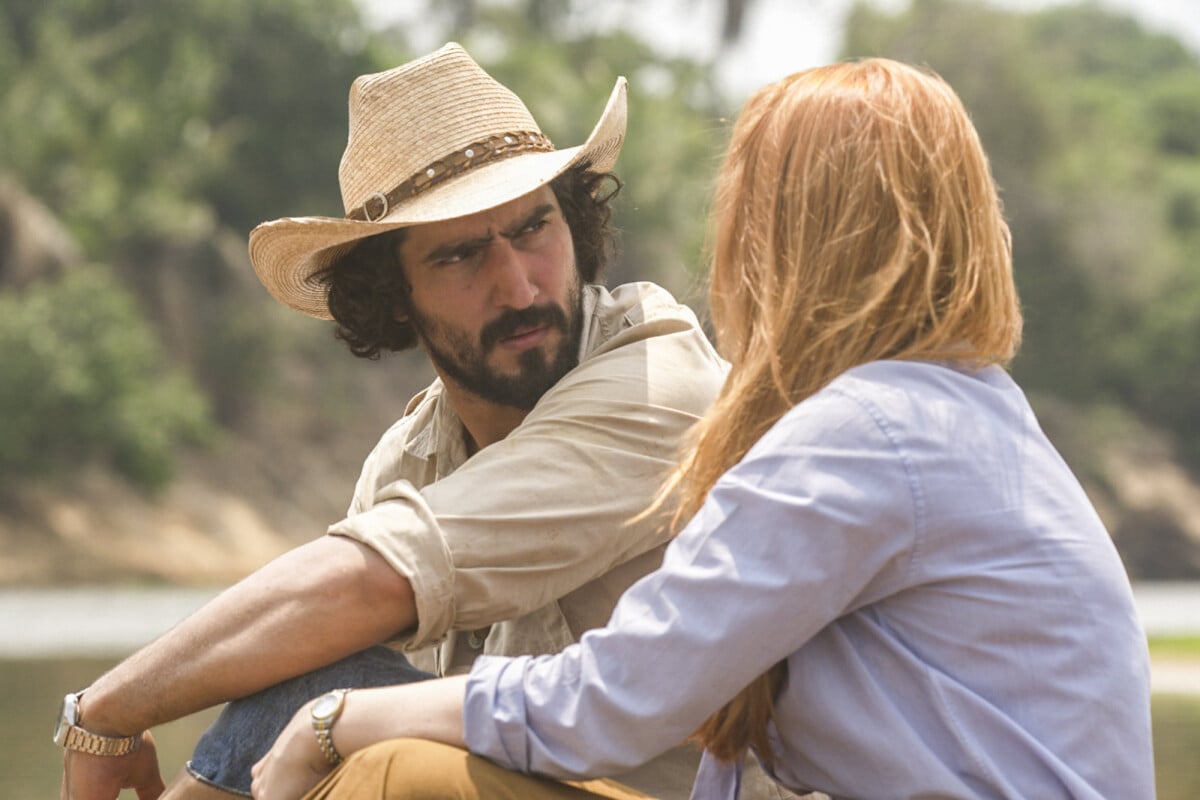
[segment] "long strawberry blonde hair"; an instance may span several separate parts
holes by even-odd
[[[680,463],[659,497],[677,500],[676,530],[699,509],[710,489],[784,413],[854,366],[881,359],[953,360],[971,367],[1010,363],[1020,342],[1021,316],[1012,274],[1010,237],[984,151],[967,113],[950,87],[936,75],[881,58],[811,69],[760,89],[740,112],[716,186],[711,237],[710,309],[720,349],[733,367],[716,402],[692,432]],[[752,746],[768,763],[772,758],[766,731],[785,674],[783,661],[755,680],[702,725],[694,737],[716,757],[731,761]]]

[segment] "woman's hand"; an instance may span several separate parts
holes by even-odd
[[[378,742],[396,738],[424,738],[465,749],[462,727],[464,697],[468,675],[378,688],[358,689],[346,697],[341,714],[331,731],[338,753],[347,758],[358,750]],[[312,701],[301,707],[281,733],[269,752],[252,769],[252,795],[257,800],[297,800],[323,779],[332,769],[321,750],[312,726]]]
[[[324,778],[333,768],[320,749],[312,724],[311,702],[301,707],[281,733],[270,750],[252,769],[252,795],[255,800],[298,800]]]

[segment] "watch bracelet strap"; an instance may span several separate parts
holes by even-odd
[[[328,694],[335,694],[340,695],[338,707],[331,718],[320,721],[314,716],[312,725],[319,747],[329,764],[334,767],[338,766],[343,760],[342,755],[337,751],[332,738],[332,728],[340,717],[344,706],[345,698],[352,690],[352,686],[333,690]]]
[[[76,726],[71,726],[63,741],[63,748],[98,756],[122,756],[133,752],[138,749],[141,743],[141,736],[119,737],[110,737],[92,733]]]
[[[319,746],[329,764],[336,766],[342,762],[342,757],[337,751],[332,740],[331,727],[315,727],[316,736]]]

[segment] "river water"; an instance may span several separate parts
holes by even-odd
[[[0,588],[0,658],[112,657],[125,655],[172,626],[218,593],[216,589],[194,588],[82,587],[78,588]],[[1200,582],[1135,583],[1134,594],[1145,629],[1152,635],[1200,634]]]
[[[0,589],[0,686],[5,722],[0,728],[0,793],[1,800],[41,800],[58,795],[62,756],[49,740],[54,716],[64,691],[80,688],[129,653],[172,626],[217,594],[217,589],[84,587],[65,589]],[[1155,664],[1155,744],[1160,800],[1194,800],[1200,792],[1200,668],[1177,664]],[[1200,635],[1200,583],[1136,584],[1135,595],[1144,625],[1150,635]],[[183,764],[195,740],[216,715],[214,709],[154,730],[162,766],[169,779]]]

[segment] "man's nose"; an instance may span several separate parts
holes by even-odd
[[[524,309],[533,304],[538,294],[538,288],[531,278],[530,266],[525,257],[506,240],[501,239],[490,246],[488,269],[492,283],[492,302],[495,307]]]

